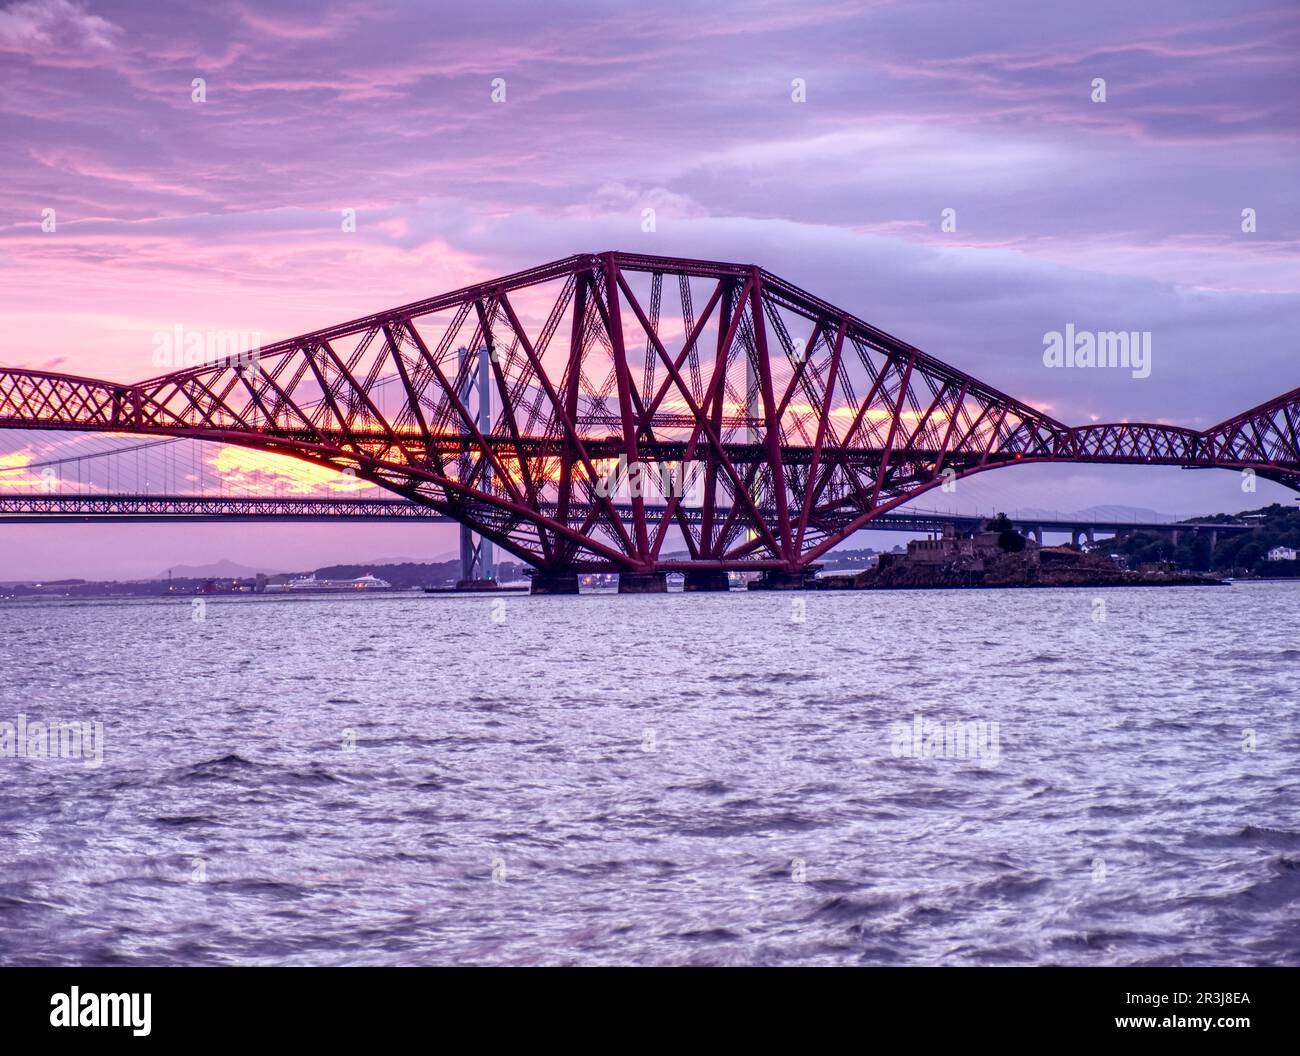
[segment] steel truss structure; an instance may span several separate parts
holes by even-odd
[[[875,518],[947,480],[1017,463],[1082,462],[1247,469],[1300,491],[1300,388],[1202,431],[1141,422],[1069,427],[755,266],[610,252],[572,257],[203,365],[128,384],[21,369],[0,369],[0,426],[186,437],[288,455],[361,477],[461,523],[544,573],[760,570],[799,572]],[[487,350],[493,394],[486,414],[472,377],[479,348]],[[674,528],[689,556],[678,561],[660,557]]]

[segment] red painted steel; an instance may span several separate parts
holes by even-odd
[[[22,369],[0,369],[0,427],[83,430],[187,437],[280,453],[350,472],[454,518],[536,568],[646,572],[670,568],[799,570],[878,516],[955,476],[1029,462],[1084,462],[1248,469],[1300,491],[1300,388],[1201,432],[1146,422],[1069,427],[755,266],[618,253],[580,255],[263,347],[253,360],[238,357],[127,384]],[[617,503],[596,484],[621,456],[629,466],[695,464],[703,481],[700,509],[687,512],[682,494],[637,494]],[[489,349],[495,413],[485,429],[467,395],[476,357],[456,355],[460,347]],[[681,532],[690,561],[662,557],[670,526]],[[638,370],[633,350],[644,345],[644,362]]]

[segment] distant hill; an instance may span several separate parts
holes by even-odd
[[[223,559],[210,564],[197,566],[179,565],[163,571],[153,578],[163,580],[169,579],[169,572],[173,579],[244,578],[253,578],[259,573],[270,575],[284,574],[279,570],[264,568],[253,568],[241,565],[227,559]]]
[[[345,579],[371,574],[386,580],[397,588],[454,583],[459,577],[459,555],[442,554],[431,560],[420,561],[408,558],[384,558],[314,568],[300,568],[287,573],[277,569],[245,566],[227,559],[204,565],[177,565],[170,569],[172,580],[251,579],[260,573],[270,576],[293,576],[313,574],[322,579]],[[169,577],[165,570],[152,579],[166,581]]]
[[[417,564],[438,564],[450,561],[459,561],[459,551],[447,551],[418,557],[405,555],[399,556],[390,555],[382,556],[376,556],[351,562],[351,564],[383,566]]]
[[[458,557],[456,560],[437,563],[422,563],[410,562],[395,564],[364,563],[328,566],[316,569],[314,573],[318,579],[347,580],[366,575],[373,575],[384,580],[397,589],[407,589],[431,585],[445,585],[455,583],[460,576],[460,565]]]
[[[1212,570],[1227,574],[1293,578],[1300,577],[1300,561],[1267,561],[1268,552],[1277,547],[1300,549],[1300,510],[1274,504],[1257,510],[1241,511],[1234,515],[1218,514],[1199,519],[1210,521],[1248,519],[1256,525],[1249,531],[1218,534],[1215,547],[1211,547],[1209,531],[1182,532],[1176,544],[1166,532],[1134,532],[1122,538],[1100,540],[1096,547],[1099,552],[1122,556],[1132,568],[1147,562],[1168,561],[1178,568],[1200,571]]]
[[[1048,520],[1066,520],[1077,518],[1082,522],[1092,522],[1171,523],[1183,518],[1149,509],[1122,505],[1096,505],[1079,510],[1069,511],[1022,508],[1007,511],[1017,522],[1037,518]]]

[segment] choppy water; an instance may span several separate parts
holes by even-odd
[[[1223,588],[526,598],[408,596],[210,599],[204,622],[193,622],[189,600],[0,605],[0,721],[64,719],[104,723],[104,761],[0,758],[0,962],[25,964],[398,963],[1300,964],[1300,619],[1300,583]],[[997,722],[996,760],[904,757],[895,727],[921,712],[928,720]]]

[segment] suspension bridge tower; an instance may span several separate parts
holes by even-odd
[[[481,347],[472,352],[463,347],[458,350],[458,375],[464,379],[459,396],[467,409],[477,403],[478,426],[483,435],[490,435],[492,430],[491,371],[490,353],[488,347]],[[458,589],[481,589],[495,584],[496,578],[493,543],[462,524],[460,528],[460,579],[457,585]],[[485,469],[484,490],[488,490],[492,472],[490,466]],[[477,358],[477,364],[466,369],[466,361]]]

